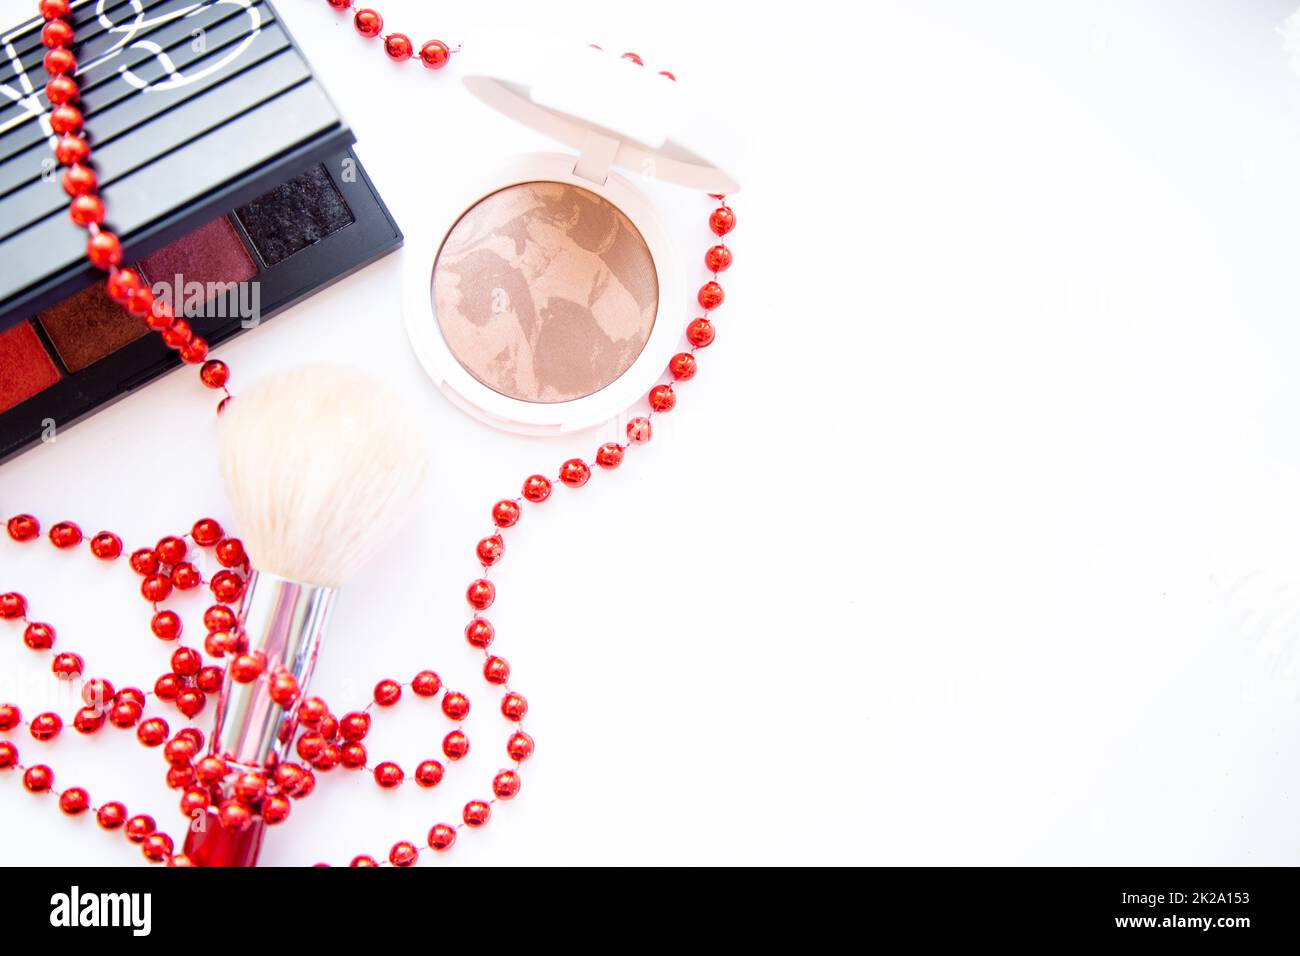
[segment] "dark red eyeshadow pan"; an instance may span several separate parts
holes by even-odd
[[[38,319],[68,372],[77,372],[112,354],[124,346],[144,336],[149,330],[143,320],[130,314],[107,297],[102,280],[39,314]]]
[[[193,298],[187,289],[176,290],[178,279],[186,287],[196,284],[206,289],[212,284],[241,283],[253,278],[259,270],[231,223],[224,216],[208,223],[140,261],[139,266],[150,285],[165,284],[167,294],[163,296],[178,314],[185,312],[183,305]]]
[[[6,411],[34,396],[59,381],[61,376],[31,324],[23,322],[0,333],[0,412]]]

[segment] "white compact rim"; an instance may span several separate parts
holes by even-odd
[[[508,431],[535,435],[560,434],[595,427],[617,418],[638,402],[661,376],[681,342],[681,327],[664,318],[681,299],[672,245],[651,202],[628,181],[612,173],[602,185],[574,174],[575,156],[555,152],[519,156],[471,183],[461,195],[473,198],[454,201],[442,196],[424,222],[441,224],[436,228],[407,237],[404,255],[404,316],[409,340],[421,365],[438,387],[455,404],[479,420]],[[434,266],[446,237],[466,212],[493,192],[531,182],[555,182],[575,186],[604,198],[625,214],[642,236],[650,252],[658,280],[658,303],[653,327],[640,354],[616,380],[593,394],[565,402],[545,403],[531,402],[504,395],[475,378],[459,361],[442,334],[432,293]]]

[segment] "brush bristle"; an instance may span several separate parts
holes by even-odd
[[[238,529],[254,569],[301,582],[338,588],[397,532],[429,470],[429,450],[423,434],[400,398],[363,373],[349,368],[313,366],[281,374],[241,392],[223,411],[218,426],[220,466]]]

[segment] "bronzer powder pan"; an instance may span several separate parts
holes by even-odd
[[[636,185],[615,170],[626,169],[708,193],[735,193],[736,180],[703,156],[714,153],[719,124],[697,112],[671,79],[588,46],[560,52],[550,46],[495,44],[491,50],[462,54],[458,65],[466,88],[498,111],[565,144],[576,152],[527,154],[504,161],[499,168],[460,185],[444,180],[430,200],[434,207],[408,245],[404,296],[407,331],[419,361],[449,399],[476,417],[503,429],[528,434],[557,434],[599,425],[631,409],[663,375],[670,357],[683,346],[682,331],[696,306],[680,285],[673,249],[652,203]]]
[[[602,390],[626,372],[643,350],[654,326],[658,305],[658,277],[648,245],[628,217],[610,203],[586,189],[560,183],[536,182],[513,185],[487,196],[466,212],[450,230],[435,260],[431,293],[441,333],[457,360],[476,380],[506,396],[526,402],[570,402]]]

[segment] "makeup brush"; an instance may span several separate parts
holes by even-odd
[[[252,387],[227,404],[218,422],[219,466],[251,567],[236,625],[250,653],[264,655],[263,676],[286,672],[295,678],[303,699],[339,588],[396,534],[429,470],[429,450],[422,431],[399,398],[360,371],[330,366],[314,366],[286,373]],[[288,755],[296,724],[294,709],[285,710],[272,700],[266,679],[238,683],[227,673],[218,704],[209,753],[224,759],[231,772],[266,772]],[[239,812],[220,813],[231,797],[223,790],[216,805],[192,821],[184,852],[199,866],[253,866],[262,842],[262,819]]]

